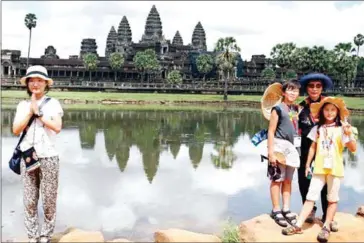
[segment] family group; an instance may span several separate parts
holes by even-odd
[[[267,174],[271,181],[270,186],[270,193],[272,204],[271,216],[277,224],[283,227],[282,234],[286,235],[303,234],[302,227],[304,223],[314,223],[317,208],[315,203],[320,197],[323,214],[321,219],[323,226],[317,237],[318,242],[327,242],[331,233],[339,230],[338,224],[334,219],[339,199],[340,183],[344,176],[343,152],[345,147],[352,152],[356,151],[355,129],[348,122],[349,111],[343,99],[335,97],[325,97],[322,92],[333,87],[333,82],[327,75],[320,73],[312,73],[304,76],[298,80],[294,79],[281,84],[276,82],[267,88],[261,100],[262,109],[264,117],[269,120],[269,125],[265,132],[265,136],[262,136],[262,132],[258,133],[266,152],[268,161]],[[290,211],[291,186],[292,180],[296,167],[298,171],[298,183],[303,205],[302,210],[298,216]],[[300,103],[296,103],[301,91],[305,92],[308,96]],[[282,195],[282,208],[280,204],[280,195]]]

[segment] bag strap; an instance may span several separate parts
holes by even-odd
[[[33,115],[28,122],[28,123],[22,134],[16,147],[18,147],[20,143],[21,143],[25,136],[29,127],[30,127],[32,123],[35,119],[36,118],[35,115]],[[52,98],[48,97],[47,98],[46,97],[40,105],[39,108],[40,111],[44,105]]]

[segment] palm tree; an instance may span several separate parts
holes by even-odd
[[[35,28],[37,21],[36,23],[37,18],[35,14],[31,13],[28,13],[25,17],[25,25],[29,30],[29,40],[28,49],[27,66],[28,69],[29,63],[30,48],[31,42],[31,38],[32,28]]]
[[[215,52],[221,52],[217,57],[217,62],[219,66],[220,69],[228,73],[228,74],[233,70],[236,65],[235,61],[236,57],[236,52],[240,52],[241,48],[237,45],[236,40],[234,37],[227,37],[223,38],[220,38],[217,43],[215,47]],[[226,102],[227,98],[227,78],[225,77],[224,99]],[[230,78],[230,75],[227,77]]]
[[[99,63],[97,55],[93,53],[87,53],[83,55],[83,62],[85,67],[89,72],[89,78],[91,82],[92,71],[96,70],[97,68],[98,63]]]
[[[357,34],[354,38],[354,43],[357,47],[357,56],[359,56],[359,52],[360,46],[362,46],[364,43],[364,36],[361,34]]]

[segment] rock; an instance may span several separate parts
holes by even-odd
[[[132,242],[126,239],[120,238],[121,239],[116,239],[109,241],[106,242],[119,242],[121,243],[124,242],[122,243],[127,242]]]
[[[84,231],[79,229],[75,229],[70,232],[66,234],[60,238],[59,242],[104,242],[104,238],[101,232],[95,231],[96,232],[88,231]]]
[[[356,215],[359,216],[364,217],[364,206],[360,206],[362,207],[359,207]]]
[[[196,233],[184,230],[178,229],[170,229],[166,230],[160,230],[156,232],[155,232],[154,236],[155,242],[221,242],[221,239],[214,235],[204,234],[200,233]]]
[[[240,241],[245,242],[317,242],[317,236],[322,226],[322,224],[317,218],[314,224],[304,224],[303,229],[305,233],[290,236],[286,236],[281,233],[283,228],[276,224],[273,219],[271,219],[269,215],[265,214],[243,222],[239,225],[239,233]],[[332,232],[329,239],[330,242],[347,242],[362,241],[364,238],[364,219],[355,216],[350,214],[338,212],[335,216],[335,221],[337,221],[339,225],[339,232]]]
[[[52,243],[55,242],[59,242],[62,237],[67,234],[73,231],[78,230],[76,228],[72,227],[68,228],[63,232],[60,232],[53,234],[52,238],[51,236],[51,241]]]

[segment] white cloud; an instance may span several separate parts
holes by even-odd
[[[48,45],[54,45],[60,57],[66,58],[70,55],[78,55],[82,38],[96,38],[99,54],[103,56],[108,32],[113,24],[117,28],[122,16],[126,15],[131,26],[134,42],[139,42],[143,33],[146,19],[152,5],[155,4],[161,17],[165,37],[172,40],[175,33],[179,29],[185,44],[190,43],[193,30],[199,20],[203,24],[207,37],[207,46],[210,51],[219,37],[234,36],[242,50],[243,59],[249,59],[254,54],[263,54],[268,55],[274,45],[281,42],[296,42],[299,46],[306,45],[323,45],[331,49],[337,42],[352,42],[355,35],[364,29],[364,22],[362,17],[364,12],[364,3],[348,4],[344,8],[333,2],[282,2],[238,1],[230,2],[226,1],[206,2],[191,1],[135,2],[98,2],[94,1],[86,2],[73,1],[69,2],[54,1],[54,2],[3,2],[2,35],[2,49],[20,49],[23,57],[27,55],[28,39],[29,34],[25,26],[23,17],[17,18],[13,16],[24,16],[29,12],[35,13],[38,17],[37,25],[32,34],[31,57],[40,57]]]

